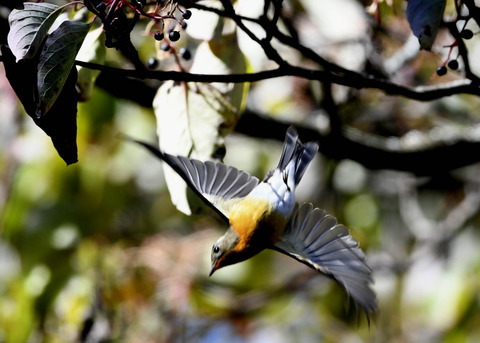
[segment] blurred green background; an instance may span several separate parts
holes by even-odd
[[[154,141],[154,118],[151,111],[114,98],[98,89],[91,101],[78,107],[80,163],[67,167],[52,148],[48,138],[24,116],[18,117],[20,107],[12,105],[2,120],[12,134],[3,135],[1,172],[0,315],[0,337],[3,342],[73,342],[80,339],[82,330],[91,323],[95,326],[89,333],[107,342],[357,342],[475,342],[479,337],[479,306],[480,272],[478,192],[467,175],[477,176],[477,167],[471,167],[457,178],[444,181],[439,190],[435,183],[421,182],[408,175],[391,171],[369,171],[351,160],[336,162],[317,157],[297,193],[300,201],[310,201],[334,214],[348,226],[369,257],[368,261],[373,269],[381,309],[369,329],[363,316],[358,323],[355,310],[341,287],[285,256],[265,251],[249,261],[223,269],[208,279],[210,247],[226,228],[214,218],[186,216],[174,209],[165,186],[160,162],[140,148],[116,138],[119,131]],[[227,140],[226,162],[261,176],[276,163],[281,147],[280,142],[258,140],[233,134]],[[435,222],[444,219],[460,206],[473,207],[460,209],[449,228]],[[417,214],[420,209],[427,218]]]
[[[309,201],[331,213],[348,226],[368,256],[374,275],[380,310],[369,327],[340,286],[286,256],[266,251],[246,262],[220,270],[208,279],[211,246],[226,228],[215,216],[187,216],[174,209],[167,191],[160,162],[140,148],[117,138],[120,132],[153,143],[157,142],[154,110],[117,98],[97,86],[90,101],[79,104],[78,118],[79,163],[67,167],[54,150],[48,137],[25,115],[0,69],[0,342],[234,342],[480,342],[480,209],[479,165],[474,165],[449,173],[420,178],[392,170],[369,170],[351,160],[330,160],[318,154],[297,192],[299,201]],[[359,91],[353,96],[338,87],[339,114],[353,136],[361,132],[373,135],[369,142],[410,148],[420,141],[428,144],[443,139],[476,139],[479,99],[469,96],[458,96],[425,103],[387,97],[373,90]],[[253,84],[247,103],[248,109],[269,114],[276,120],[286,120],[324,130],[326,117],[313,108],[319,85],[292,78],[282,78]],[[301,33],[308,37],[310,28],[322,29],[325,36],[308,42],[353,70],[369,53],[363,41],[346,39],[358,33],[358,26],[347,25],[341,36],[324,22],[311,20],[319,13],[304,11]],[[277,164],[282,142],[256,139],[233,133],[226,137],[226,162],[260,177]],[[433,83],[431,76],[441,58],[422,53],[396,76],[407,83]],[[377,34],[388,56],[409,33],[405,20],[385,10],[384,24],[399,36]],[[141,57],[146,60],[155,52],[152,38],[137,36]],[[369,22],[359,1],[338,1],[353,8],[366,27]],[[263,61],[252,60],[256,52],[248,54],[253,69],[261,69]],[[118,60],[118,55],[109,51],[110,62]],[[300,1],[305,6],[313,6],[310,1]],[[448,74],[452,81],[461,76]]]

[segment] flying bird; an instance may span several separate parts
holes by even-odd
[[[225,234],[216,241],[212,248],[210,276],[220,268],[240,262],[250,258],[265,249],[272,249],[287,255],[312,268],[341,284],[357,305],[361,307],[367,315],[374,312],[377,307],[376,295],[370,286],[373,282],[372,273],[366,262],[366,257],[356,241],[345,226],[338,224],[336,218],[309,203],[297,204],[295,198],[295,189],[318,150],[319,146],[314,142],[302,143],[295,129],[291,126],[287,131],[282,153],[277,167],[269,172],[262,181],[244,171],[216,162],[208,161],[204,162],[186,157],[170,155],[145,142],[126,138],[143,146],[166,163],[178,173],[193,191],[229,225]]]

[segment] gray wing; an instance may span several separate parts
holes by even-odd
[[[151,144],[123,136],[123,138],[141,145],[146,148],[152,153],[166,163],[175,170],[195,193],[209,206],[214,210],[228,223],[228,212],[233,200],[245,197],[255,188],[259,181],[256,177],[252,176],[245,172],[223,164],[209,161],[205,162],[181,156],[173,156],[162,152]]]
[[[353,299],[367,314],[375,311],[377,306],[376,296],[370,286],[373,282],[371,270],[365,262],[366,256],[359,247],[359,243],[349,234],[349,230],[344,225],[337,225],[337,219],[318,208],[313,208],[312,204],[303,204],[295,210],[294,214],[288,224],[286,230],[282,236],[275,244],[273,249],[288,255],[328,276],[344,286],[347,292]]]
[[[170,166],[175,165],[175,169],[190,186],[195,188],[202,196],[219,210],[224,216],[228,217],[229,208],[232,200],[245,197],[258,185],[259,180],[255,177],[250,175],[246,172],[224,164],[210,161],[202,162],[201,161],[180,156],[173,156],[168,154],[164,154],[165,160]]]

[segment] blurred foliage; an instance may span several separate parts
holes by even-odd
[[[117,138],[120,133],[155,142],[156,121],[153,111],[115,97],[96,87],[90,100],[78,106],[78,141],[80,162],[66,168],[47,138],[23,112],[0,70],[0,333],[0,342],[12,343],[33,342],[433,342],[476,342],[480,340],[480,199],[478,183],[479,166],[470,166],[449,174],[420,178],[405,173],[383,170],[371,171],[352,161],[333,161],[319,155],[297,191],[299,201],[309,201],[335,214],[341,222],[346,223],[367,254],[369,264],[373,268],[380,309],[370,328],[357,314],[342,288],[288,257],[267,251],[243,263],[223,269],[208,279],[210,247],[225,228],[215,217],[190,217],[179,213],[171,203],[160,163],[146,152]],[[339,114],[353,133],[366,132],[387,144],[407,146],[415,142],[464,135],[477,119],[478,98],[459,96],[426,103],[391,97],[369,89],[347,93],[343,87],[334,88],[337,101],[345,100]],[[393,1],[396,11],[380,0],[384,30],[371,31],[365,9],[356,1],[291,1],[300,14],[301,34],[317,51],[351,69],[360,68],[373,51],[381,47],[384,59],[394,55],[409,36],[408,22],[399,13],[403,1]],[[313,111],[321,91],[317,84],[292,78],[261,81],[253,85],[246,106],[281,119],[321,126],[326,117]],[[227,153],[225,162],[261,177],[277,162],[281,144],[232,134],[226,138]],[[409,85],[439,82],[432,75],[444,53],[441,40],[435,48],[439,55],[423,52],[397,70],[396,78]],[[153,39],[139,35],[134,38],[143,59],[155,52]],[[260,69],[266,62],[256,57],[256,51],[245,52],[253,68]],[[117,52],[108,50],[106,59],[118,63]],[[362,40],[368,33],[378,47]],[[321,37],[312,38],[313,29],[323,32]],[[342,23],[332,28],[332,19]],[[458,79],[454,72],[444,77]],[[312,10],[301,12],[301,5]]]

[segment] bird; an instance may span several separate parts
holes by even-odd
[[[317,142],[302,143],[295,128],[291,125],[287,130],[278,165],[265,176],[262,181],[246,172],[219,162],[207,161],[203,162],[189,157],[171,155],[161,151],[151,144],[128,137],[127,139],[143,146],[173,169],[202,200],[226,222],[228,229],[213,245],[211,252],[211,267],[209,276],[221,268],[244,261],[267,249],[271,249],[287,255],[312,268],[343,286],[347,293],[366,314],[369,323],[369,314],[375,313],[377,308],[376,294],[372,289],[373,282],[372,271],[366,262],[366,256],[345,226],[338,223],[335,217],[309,203],[297,204],[294,191],[320,148]]]

